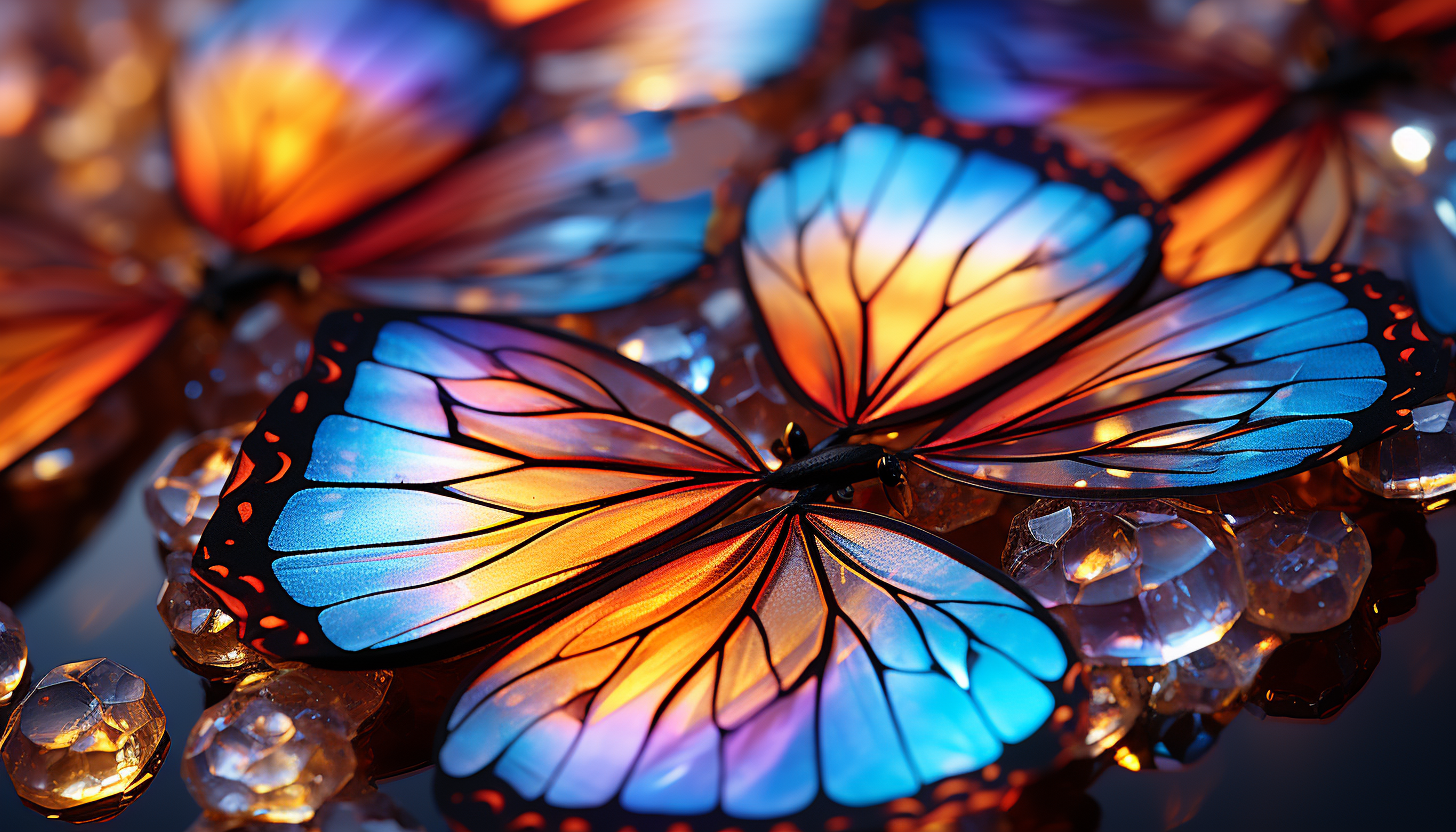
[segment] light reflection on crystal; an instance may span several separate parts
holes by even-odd
[[[23,627],[11,608],[0,602],[0,706],[8,704],[23,682],[28,665],[28,650]]]
[[[243,681],[223,701],[205,711],[188,738],[183,760],[183,775],[190,792],[207,813],[225,818],[249,819],[283,823],[304,823],[354,775],[356,760],[351,741],[361,725],[382,703],[392,675],[387,670],[350,673],[307,668],[258,674]]]
[[[1249,597],[1246,615],[1256,622],[1287,634],[1323,631],[1344,622],[1352,613],[1372,567],[1371,549],[1363,531],[1341,512],[1328,511],[1302,512],[1273,513],[1242,528],[1238,534],[1241,561]]]
[[[1379,441],[1339,460],[1351,480],[1371,493],[1391,499],[1409,499],[1427,502],[1430,510],[1444,506],[1456,490],[1456,419],[1452,418],[1456,402],[1447,396],[1439,396],[1412,410],[1413,425],[1409,428],[1391,433]]]
[[[1162,664],[1216,642],[1238,619],[1246,600],[1231,528],[1216,513],[1189,504],[1166,501],[1088,503],[1062,500],[1040,500],[1015,517],[1003,555],[1003,568],[1060,619],[1084,658],[1095,663]]]
[[[246,422],[203,433],[176,448],[163,462],[144,496],[147,512],[159,539],[169,550],[190,553],[194,551],[203,530],[217,508],[221,491],[236,459],[242,440],[252,429],[254,423]]]
[[[1117,744],[1127,733],[1146,707],[1150,695],[1147,677],[1124,666],[1095,665],[1084,668],[1083,675],[1089,691],[1088,712],[1088,731],[1085,740],[1091,755],[1095,755]]]
[[[1151,707],[1157,713],[1171,715],[1187,712],[1217,713],[1240,701],[1251,686],[1258,672],[1269,656],[1282,642],[1280,635],[1244,619],[1239,621],[1217,642],[1173,661],[1153,674],[1153,687],[1150,698]]]
[[[18,793],[26,801],[47,810],[65,811],[139,791],[150,781],[166,743],[165,716],[144,679],[106,658],[63,665],[48,672],[11,715],[2,749],[5,765]]]
[[[191,554],[183,551],[169,553],[165,562],[166,576],[157,604],[157,609],[178,647],[188,659],[204,668],[228,671],[263,664],[263,658],[239,640],[236,622],[226,609],[191,574]]]

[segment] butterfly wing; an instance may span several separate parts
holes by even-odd
[[[762,181],[749,202],[742,248],[746,276],[765,335],[790,386],[805,403],[834,425],[863,427],[907,420],[941,407],[1022,367],[1037,351],[1097,322],[1143,285],[1163,226],[1155,206],[1131,180],[1023,130],[1005,127],[973,139],[960,135],[934,138],[865,122],[797,158]]]
[[[696,270],[703,263],[715,188],[753,136],[746,124],[729,115],[685,118],[645,113],[627,117],[614,115],[578,116],[489,152],[462,165],[418,195],[360,229],[317,261],[324,273],[342,279],[347,290],[370,301],[415,307],[540,315],[589,311],[626,304]]]
[[[879,515],[836,507],[796,505],[742,521],[646,562],[569,614],[524,639],[462,690],[450,711],[438,755],[442,793],[509,795],[509,812],[559,813],[615,803],[629,812],[677,816],[713,813],[740,821],[775,818],[818,810],[834,814],[922,793],[929,784],[1001,761],[1047,763],[1060,746],[1048,736],[1071,717],[1062,682],[1075,660],[1049,617],[1008,579],[946,542]]]
[[[429,4],[384,0],[320,0],[303,4],[279,0],[248,0],[229,9],[191,45],[174,69],[171,87],[172,140],[180,190],[197,219],[237,248],[253,250],[320,231],[414,184],[460,154],[506,103],[517,87],[521,70],[486,24]]]
[[[538,90],[579,103],[611,101],[626,111],[672,109],[727,101],[797,67],[818,38],[827,0],[750,0],[734,3],[684,3],[673,0],[525,0],[486,0],[486,5],[504,26],[531,22],[523,31],[524,42],[533,57],[530,75]]]
[[[7,466],[84,411],[98,395],[132,369],[162,340],[184,308],[183,300],[136,264],[114,264],[82,245],[12,220],[0,220],[0,469]]]
[[[1289,474],[1355,450],[1410,421],[1410,409],[1438,391],[1444,378],[1442,350],[1429,340],[1401,287],[1376,272],[1335,270],[1333,266],[1292,266],[1254,270],[1206,283],[1151,306],[1072,350],[1047,369],[985,404],[946,422],[914,451],[917,459],[946,476],[1001,490],[1084,497],[1223,490]]]
[[[372,312],[332,314],[319,329],[311,372],[282,393],[243,443],[239,461],[194,559],[194,570],[232,609],[251,645],[278,656],[339,664],[378,664],[400,655],[417,657],[487,632],[514,610],[529,607],[604,561],[657,547],[724,514],[756,491],[763,465],[747,443],[707,405],[656,374],[599,347],[545,332],[479,318]]]

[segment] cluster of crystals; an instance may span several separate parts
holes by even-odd
[[[1448,393],[1412,409],[1413,424],[1409,429],[1393,432],[1380,441],[1342,459],[1341,464],[1350,478],[1362,488],[1385,498],[1419,500],[1432,510],[1446,505],[1456,488],[1456,421],[1452,417],[1456,403]]]
[[[209,670],[230,671],[261,665],[263,658],[240,641],[235,620],[218,600],[208,592],[191,572],[191,553],[178,551],[167,554],[165,564],[166,576],[157,604],[157,609],[181,652],[193,663]]]
[[[222,489],[239,452],[242,440],[252,429],[254,423],[246,422],[203,433],[176,448],[163,462],[144,496],[147,513],[159,539],[169,550],[190,553],[195,550],[202,532],[217,508]]]
[[[183,777],[194,798],[212,818],[304,824],[355,775],[356,759],[351,742],[362,722],[380,707],[392,676],[388,671],[349,673],[303,668],[257,674],[242,681],[225,699],[204,712],[188,738],[183,757]]]
[[[1232,627],[1244,609],[1247,598],[1237,556],[1237,543],[1229,525],[1214,512],[1184,503],[1160,501],[1090,503],[1062,500],[1040,500],[1015,517],[1003,555],[1003,569],[1059,617],[1083,657],[1092,663],[1161,665],[1216,642]]]
[[[7,605],[0,603],[0,706],[7,705],[23,683],[28,665],[28,651],[23,628],[19,620]]]
[[[1155,713],[1170,715],[1192,712],[1215,714],[1237,704],[1252,685],[1258,672],[1269,656],[1283,642],[1278,634],[1251,622],[1246,616],[1239,621],[1217,642],[1173,661],[1153,672],[1150,706]]]
[[[166,752],[165,716],[144,679],[106,658],[63,665],[48,672],[11,715],[1,751],[11,779],[23,800],[47,810],[63,811],[139,791],[150,781]]]

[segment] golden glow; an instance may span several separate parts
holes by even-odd
[[[665,110],[673,104],[677,93],[677,85],[673,78],[666,74],[652,72],[628,80],[622,85],[621,96],[628,107],[652,111]]]
[[[40,79],[31,62],[18,56],[8,55],[0,59],[0,136],[14,136],[24,129],[34,114],[39,95]]]
[[[1114,756],[1117,764],[1126,769],[1135,772],[1140,770],[1141,765],[1136,755],[1125,746],[1117,749]]]
[[[515,27],[523,25],[583,2],[583,0],[482,0],[493,18],[506,27]]]
[[[1087,480],[1083,479],[1079,479],[1074,483],[1074,487],[1079,488],[1085,488],[1088,484]]]
[[[1424,171],[1429,157],[1433,149],[1434,136],[1429,130],[1412,125],[1405,125],[1393,131],[1390,141],[1392,150],[1411,171],[1418,174]]]

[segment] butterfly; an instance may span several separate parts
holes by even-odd
[[[915,796],[943,777],[972,771],[1068,725],[1075,710],[1073,655],[1057,629],[1024,592],[952,544],[876,514],[822,504],[842,486],[876,478],[893,492],[913,464],[962,482],[1022,493],[1095,497],[1216,491],[1288,474],[1365,444],[1409,420],[1409,407],[1438,385],[1440,357],[1395,283],[1373,272],[1294,264],[1222,277],[1112,322],[1152,272],[1165,226],[1160,209],[1129,179],[1023,129],[953,129],[942,119],[896,128],[900,114],[869,106],[849,128],[827,130],[758,185],[748,204],[739,262],[767,344],[793,395],[838,429],[816,447],[791,433],[784,464],[772,469],[712,406],[651,370],[582,340],[503,319],[385,310],[335,314],[319,328],[313,369],[269,408],[248,438],[194,559],[193,572],[231,609],[248,644],[282,658],[355,667],[408,662],[508,639],[452,707],[438,754],[449,792],[515,794],[533,811],[562,813],[611,803],[630,812],[705,813],[751,820]],[[787,506],[700,534],[768,488],[798,493]],[[865,440],[890,425],[939,423],[900,452]]]
[[[1417,136],[1456,104],[1449,86],[1456,12],[1449,4],[1405,0],[1365,3],[1317,2],[1245,8],[1231,2],[1202,3],[1185,15],[1167,9],[1146,14],[1100,5],[964,3],[934,0],[919,6],[917,24],[932,96],[953,115],[974,120],[1043,122],[1087,151],[1115,162],[1166,203],[1175,225],[1163,247],[1165,276],[1186,286],[1253,265],[1291,261],[1374,262],[1406,267],[1424,314],[1443,331],[1454,325],[1448,310],[1456,296],[1456,282],[1407,258],[1382,256],[1381,241],[1407,237],[1409,226],[1394,217],[1433,148],[1407,146],[1399,129]],[[1433,221],[1429,199],[1422,214]],[[1425,234],[1407,246],[1424,246]]]
[[[188,221],[218,237],[231,252],[209,254],[210,266],[175,291],[149,276],[140,286],[116,282],[99,270],[81,293],[41,292],[16,278],[0,286],[0,299],[26,314],[29,336],[0,367],[0,386],[16,404],[6,422],[0,465],[8,464],[49,436],[146,355],[196,295],[218,304],[257,277],[307,279],[315,268],[331,283],[363,301],[461,310],[540,314],[593,310],[630,302],[697,271],[712,249],[714,190],[761,136],[733,113],[625,112],[599,105],[549,113],[541,125],[450,166],[477,143],[524,83],[517,41],[479,16],[413,0],[246,0],[223,11],[182,46],[169,69],[154,57],[176,46],[164,38],[146,54],[145,76],[169,75],[164,102],[142,85],[128,115],[126,140],[145,149],[162,143],[159,135],[137,139],[135,122],[170,131],[171,166],[186,214],[159,222],[136,191],[171,208],[162,185],[129,185],[103,227],[119,238],[113,246],[152,272],[201,259],[199,252],[213,249]],[[594,5],[570,12],[574,48],[618,49],[622,71],[651,71],[661,78],[732,70],[745,60],[739,91],[792,68],[815,39],[819,3],[794,6],[794,33],[776,48],[711,31],[715,50],[661,51],[660,40],[685,24],[673,6],[605,9]],[[783,27],[779,6],[732,7],[742,39]],[[127,171],[148,169],[147,162],[103,146],[65,175],[79,181],[121,158]],[[81,305],[90,316],[136,329],[122,350],[75,323]],[[20,276],[33,267],[31,252],[0,249],[0,270]],[[430,184],[347,234],[340,227],[424,182]],[[36,122],[25,138],[42,147],[45,135],[71,135]],[[160,224],[165,238],[129,248],[127,240]],[[14,183],[16,194],[40,189],[28,180]],[[62,375],[87,381],[82,388],[54,381]],[[88,252],[87,269],[109,258]],[[49,343],[44,358],[23,353]],[[539,100],[527,96],[523,106],[543,110]]]

